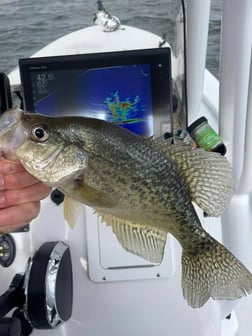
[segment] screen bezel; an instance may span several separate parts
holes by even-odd
[[[33,93],[32,90],[31,73],[37,71],[59,71],[75,69],[81,69],[100,68],[125,65],[146,64],[150,64],[151,68],[151,82],[153,113],[153,127],[155,136],[160,136],[167,132],[173,132],[172,121],[172,82],[171,59],[171,50],[169,47],[161,48],[138,50],[119,51],[111,52],[56,56],[30,58],[20,59],[19,63],[22,91],[24,102],[24,108],[29,111],[34,111]],[[162,67],[158,66],[162,63]]]

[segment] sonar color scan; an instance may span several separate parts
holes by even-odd
[[[152,109],[151,86],[151,69],[149,64],[141,64],[139,65],[132,65],[111,67],[107,68],[93,69],[89,70],[82,75],[79,80],[80,98],[80,107],[87,111],[89,116],[96,117],[118,124],[131,130],[132,131],[144,136],[148,136],[153,134],[152,129]]]

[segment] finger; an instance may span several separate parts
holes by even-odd
[[[16,173],[21,172],[26,170],[24,168],[20,163],[1,158],[0,161],[0,174],[6,175],[7,174]]]
[[[26,225],[33,219],[37,216],[40,210],[40,202],[28,202],[30,203],[26,203],[7,208],[0,211],[0,232],[1,234],[10,232],[22,227]]]
[[[39,183],[38,179],[37,179],[25,171],[13,173],[6,175],[1,175],[0,173],[0,190],[13,190],[23,188],[34,185]]]
[[[5,227],[0,226],[0,235],[11,233],[21,229],[21,228],[25,227],[30,223],[20,223],[16,225],[11,225],[3,226]]]
[[[8,190],[0,192],[0,209],[6,208],[11,206],[29,202],[34,202],[39,201],[45,198],[50,194],[51,188],[41,183],[37,183],[37,184],[22,189],[12,190]]]

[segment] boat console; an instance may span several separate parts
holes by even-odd
[[[171,47],[160,48],[84,54],[20,59],[19,63],[21,82],[25,109],[34,112],[51,116],[60,116],[71,115],[97,118],[112,122],[144,137],[169,137],[173,131],[173,106],[177,106],[174,102],[176,98],[173,93],[171,67]],[[170,276],[173,272],[173,267],[169,243],[166,256],[161,264],[155,265],[124,250],[120,245],[111,230],[87,209],[86,221],[89,276],[91,280],[98,282],[145,278],[153,278]]]
[[[51,116],[75,115],[88,117],[99,118],[115,123],[145,137],[158,136],[169,136],[173,131],[172,120],[174,101],[172,94],[171,58],[171,48],[166,48],[74,55],[45,57],[21,59],[19,62],[24,109]],[[5,336],[12,335],[10,330],[30,327],[25,335],[29,335],[32,329],[53,329],[70,318],[72,309],[72,271],[69,247],[64,243],[60,242],[56,243],[44,242],[37,250],[33,257],[29,259],[27,268],[24,275],[16,274],[8,290],[2,296],[0,301],[1,315],[0,327],[4,328],[1,335]],[[86,236],[80,235],[86,241],[88,253],[88,277],[95,282],[111,282],[134,279],[155,279],[169,277],[174,273],[170,241],[167,243],[165,259],[161,264],[153,264],[124,250],[119,243],[110,229],[105,226],[88,207],[85,214],[82,218],[82,225],[86,224]],[[54,190],[51,196],[50,205],[60,206],[62,198],[59,191]],[[5,316],[14,306],[16,314],[7,318]],[[23,235],[33,234],[26,225]],[[64,240],[70,242],[65,234]],[[11,262],[15,260],[14,254]]]
[[[86,54],[20,59],[19,65],[24,101],[24,106],[26,110],[54,116],[75,115],[103,119],[115,123],[143,136],[157,136],[172,132],[172,107],[171,48],[163,48]]]

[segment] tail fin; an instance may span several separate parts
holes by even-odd
[[[211,297],[216,300],[234,300],[246,295],[252,291],[252,275],[239,260],[234,257],[226,248],[211,237],[210,236],[209,245],[206,249],[201,250],[195,255],[190,254],[183,251],[182,260],[182,285],[184,298],[187,300],[188,304],[194,308],[198,308],[205,304],[207,300]]]

